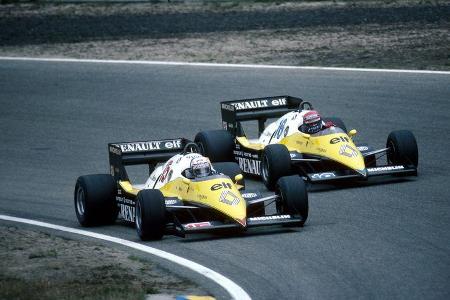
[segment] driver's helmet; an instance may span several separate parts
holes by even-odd
[[[211,170],[212,170],[210,161],[208,158],[204,157],[196,157],[191,160],[190,168],[192,173],[195,178],[199,178],[207,176],[211,174]]]
[[[314,134],[320,131],[322,127],[322,120],[320,115],[317,111],[313,110],[307,112],[307,113],[303,115],[303,125],[299,127],[301,131],[308,134]]]

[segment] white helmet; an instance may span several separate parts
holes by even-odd
[[[196,157],[191,160],[190,168],[192,173],[195,178],[199,178],[207,176],[211,174],[211,164],[209,159],[201,156],[202,157]]]

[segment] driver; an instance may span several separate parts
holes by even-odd
[[[299,131],[300,131],[307,134],[314,134],[325,128],[330,128],[328,127],[333,126],[332,122],[323,122],[322,118],[318,112],[314,110],[310,110],[303,113],[303,124],[299,126]]]
[[[204,157],[196,157],[192,159],[190,166],[190,170],[192,174],[195,178],[200,178],[205,177],[211,174],[212,168],[211,169],[211,164],[208,158]]]

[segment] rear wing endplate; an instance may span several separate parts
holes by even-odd
[[[234,136],[244,136],[240,122],[243,121],[258,120],[258,130],[260,134],[264,129],[264,125],[267,119],[279,117],[291,111],[298,109],[303,100],[300,98],[289,96],[270,96],[272,97],[257,98],[225,101],[221,102],[221,111],[223,128],[229,131]]]
[[[171,157],[182,152],[187,143],[191,142],[190,140],[183,138],[178,138],[174,139],[154,140],[145,141],[111,143],[108,144],[110,167],[111,175],[115,177],[116,180],[128,180],[128,176],[125,169],[125,165],[132,165],[147,164],[150,166],[155,165],[158,163],[167,161]]]

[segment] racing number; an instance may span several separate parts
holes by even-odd
[[[282,136],[284,129],[285,126],[287,122],[287,119],[283,119],[280,123],[278,128],[277,129],[275,133],[276,138],[278,139]]]

